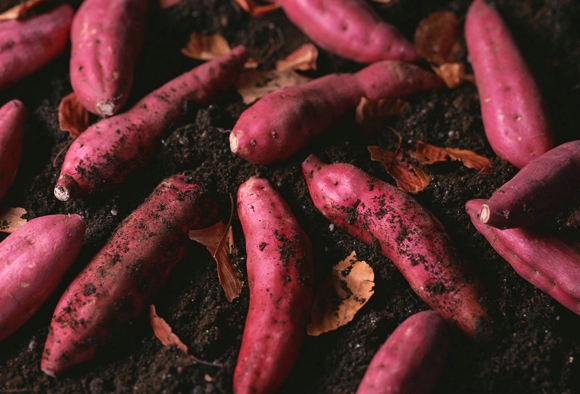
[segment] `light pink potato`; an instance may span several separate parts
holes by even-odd
[[[27,116],[27,110],[22,102],[18,100],[12,100],[0,107],[0,200],[4,197],[16,177],[20,163],[23,149],[23,140],[24,128]]]

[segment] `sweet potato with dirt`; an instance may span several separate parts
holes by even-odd
[[[427,394],[431,392],[444,367],[448,350],[448,331],[446,323],[436,311],[428,310],[414,314],[408,318],[396,328],[372,359],[358,388],[356,394],[387,394],[392,393]]]
[[[247,268],[250,296],[249,311],[246,320],[240,352],[234,374],[234,393],[274,393],[285,381],[298,357],[306,330],[313,298],[313,273],[312,248],[309,238],[300,226],[287,204],[266,179],[252,177],[238,188],[238,213],[246,241]]]
[[[289,20],[316,44],[327,51],[347,59],[363,63],[372,63],[383,60],[398,60],[408,62],[415,62],[420,60],[420,56],[416,52],[413,44],[406,39],[395,27],[384,21],[370,5],[364,0],[269,0],[280,4]]]
[[[306,83],[278,90],[267,95],[243,112],[230,134],[230,147],[232,152],[255,164],[266,164],[290,157],[315,138],[337,124],[355,110],[362,97],[372,100],[383,98],[401,98],[443,86],[443,81],[437,76],[414,65],[395,61],[383,61],[371,65],[355,74],[331,74]]]
[[[494,192],[487,202],[482,205],[479,217],[482,222],[497,228],[511,228],[528,226],[537,223],[560,210],[571,203],[580,196],[580,183],[578,179],[580,172],[580,140],[559,145],[526,165],[511,179]]]
[[[73,89],[82,105],[89,111],[100,116],[111,116],[118,112],[128,98],[133,82],[134,69],[143,41],[148,0],[124,0],[120,1],[100,0],[84,0],[74,17],[71,29],[70,81]]]
[[[342,163],[327,165],[311,154],[301,165],[314,206],[329,220],[365,243],[379,246],[382,253],[393,262],[417,294],[422,299],[452,325],[459,328],[469,337],[474,338],[490,335],[491,330],[491,319],[483,301],[486,294],[482,285],[460,255],[453,241],[437,218],[410,196],[393,186],[372,177],[354,166]]]
[[[201,105],[206,105],[215,100],[218,95],[233,86],[239,75],[248,56],[244,47],[236,47],[228,54],[199,66],[167,83],[146,96],[128,111],[100,121],[90,127],[74,140],[68,150],[54,192],[55,196],[61,201],[98,194],[107,191],[123,182],[129,174],[144,167],[158,149],[162,138],[170,131],[173,123],[179,120],[188,101]]]
[[[14,332],[36,312],[56,288],[65,272],[73,263],[81,247],[86,227],[84,219],[78,215],[49,215],[35,218],[29,221],[12,233],[0,243],[0,311],[0,342]]]
[[[21,101],[17,100],[12,100],[0,107],[0,200],[3,198],[12,184],[17,174],[23,150],[23,142],[24,128],[27,116],[27,109]]]
[[[518,168],[521,168],[554,147],[553,132],[547,109],[541,92],[530,70],[524,60],[510,32],[498,12],[483,0],[474,0],[467,13],[465,24],[465,36],[467,47],[479,93],[484,128],[491,147],[498,156]]]
[[[58,303],[53,316],[41,363],[41,369],[50,376],[59,375],[69,368],[90,360],[98,350],[104,347],[113,332],[138,317],[147,301],[159,290],[172,269],[185,255],[189,243],[188,230],[206,227],[216,221],[217,203],[203,194],[201,186],[184,175],[175,175],[162,181],[153,192],[150,197],[123,221],[109,240],[68,287]]]
[[[10,86],[48,64],[64,52],[69,40],[69,34],[74,11],[70,5],[62,5],[46,13],[26,19],[7,21],[0,23],[0,63],[2,67],[0,74],[0,89],[4,89]]]
[[[486,200],[477,199],[468,201],[465,206],[472,222],[476,228],[488,241],[493,248],[511,265],[518,274],[539,289],[548,294],[567,308],[580,315],[580,252],[580,245],[571,241],[566,241],[554,235],[542,232],[536,228],[517,228],[501,230],[483,223],[478,217],[478,213]]]

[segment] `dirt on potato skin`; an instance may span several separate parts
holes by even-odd
[[[333,332],[306,339],[299,359],[281,393],[354,393],[374,353],[399,323],[412,314],[427,308],[388,259],[326,221],[312,205],[299,166],[310,152],[327,162],[349,162],[390,183],[394,183],[379,163],[369,161],[368,144],[394,150],[398,140],[388,129],[369,139],[349,119],[288,160],[258,167],[230,154],[227,135],[245,106],[234,90],[209,107],[189,106],[181,125],[171,125],[172,132],[148,167],[119,188],[99,197],[62,203],[54,197],[53,190],[70,136],[58,129],[58,103],[70,90],[67,52],[51,64],[0,94],[0,104],[16,97],[24,102],[30,113],[26,127],[24,153],[17,179],[2,203],[26,208],[29,218],[56,213],[77,213],[86,217],[88,228],[81,253],[57,290],[33,318],[0,344],[0,393],[162,393],[229,393],[248,304],[248,290],[245,286],[240,297],[229,304],[218,282],[214,263],[205,248],[193,243],[186,258],[175,268],[161,292],[151,301],[195,357],[220,364],[216,366],[199,365],[176,349],[163,347],[153,334],[146,317],[118,330],[117,335],[94,360],[54,380],[40,371],[40,360],[53,309],[65,287],[107,240],[121,220],[145,200],[163,178],[184,170],[205,181],[205,188],[220,200],[223,220],[229,219],[230,195],[235,196],[238,186],[253,174],[265,177],[278,189],[313,242],[317,281],[324,277],[330,267],[354,251],[375,269],[375,294],[349,324]],[[401,133],[407,145],[420,140],[437,145],[468,149],[492,159],[494,175],[482,175],[457,163],[442,163],[428,167],[433,179],[427,189],[414,197],[440,219],[489,291],[488,301],[495,318],[494,334],[488,341],[472,342],[453,331],[448,361],[434,393],[580,393],[580,318],[518,276],[472,227],[462,205],[471,198],[485,198],[516,173],[516,169],[496,157],[485,139],[476,87],[466,84],[454,90],[441,89],[412,98],[404,113],[386,123]],[[200,63],[179,53],[193,31],[223,34],[232,45],[245,44],[254,58],[267,58],[262,66],[265,70],[308,39],[286,20],[281,11],[258,18],[249,17],[231,0],[184,0],[169,10],[160,11],[152,0],[145,42],[137,67],[129,105],[170,79]],[[548,99],[558,143],[575,139],[580,126],[577,111],[580,106],[580,4],[572,0],[496,0],[496,4],[512,31]],[[463,21],[469,0],[401,1],[391,9],[376,9],[411,39],[419,20],[438,10],[452,10]],[[314,78],[331,72],[352,72],[362,66],[321,51],[317,70],[306,73]],[[541,225],[579,239],[580,229],[565,225],[578,203]],[[244,238],[235,212],[232,221],[236,243],[234,262],[246,280]],[[19,1],[0,1],[0,10],[5,10]],[[76,8],[82,1],[76,0],[69,2]]]

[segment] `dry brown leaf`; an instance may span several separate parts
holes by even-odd
[[[28,221],[21,217],[28,212],[23,208],[18,207],[14,208],[8,207],[2,207],[0,210],[0,232],[7,233],[12,233]]]
[[[163,10],[166,9],[170,8],[178,4],[179,4],[180,0],[158,0],[159,8]]]
[[[436,74],[444,81],[447,86],[452,89],[460,86],[463,82],[467,81],[471,82],[475,84],[474,78],[472,74],[466,74],[466,67],[464,63],[457,62],[455,63],[444,63],[439,66],[431,65]]]
[[[68,131],[73,139],[77,137],[89,127],[89,114],[85,107],[79,102],[76,94],[72,92],[61,100],[59,107],[58,115],[60,128],[63,131]]]
[[[196,32],[192,32],[186,48],[182,48],[181,51],[185,56],[199,60],[211,60],[231,52],[231,49],[226,39],[218,33],[208,36],[203,36]]]
[[[231,226],[228,226],[222,222],[219,222],[214,225],[205,229],[189,231],[189,238],[205,246],[212,255],[216,261],[219,281],[225,293],[227,300],[231,302],[238,297],[243,286],[243,282],[239,278],[231,262],[230,254],[233,243],[233,234]]]
[[[276,62],[276,70],[280,71],[289,69],[305,71],[312,70],[316,70],[316,64],[318,56],[318,49],[312,43],[307,43],[302,45],[284,59]]]
[[[234,0],[242,9],[248,13],[253,16],[259,16],[275,11],[282,6],[279,4],[274,4],[260,5],[253,0]]]
[[[236,87],[237,91],[242,97],[245,104],[250,104],[272,92],[285,87],[294,86],[303,83],[308,82],[310,79],[299,74],[292,70],[277,71],[277,70],[264,71],[256,70],[249,70],[243,73],[237,82]]]
[[[491,163],[488,159],[469,150],[465,150],[454,148],[445,148],[439,147],[419,141],[416,145],[416,157],[419,162],[423,164],[432,164],[438,162],[447,161],[448,158],[461,161],[466,167],[475,169],[482,174],[492,174],[492,167]]]
[[[149,318],[150,323],[155,335],[161,342],[165,346],[173,346],[178,348],[188,355],[188,349],[186,345],[181,341],[177,335],[173,333],[172,329],[167,322],[156,314],[156,310],[154,305],[150,305]]]
[[[374,292],[374,273],[372,269],[366,262],[358,260],[354,250],[350,256],[333,267],[330,274],[320,285],[314,300],[312,312],[312,321],[307,328],[308,335],[315,336],[337,329],[351,321],[360,308],[366,304]]]
[[[48,0],[30,0],[23,3],[17,5],[7,10],[0,14],[0,21],[6,21],[18,19],[22,17],[26,12],[40,4]]]
[[[366,135],[373,135],[380,131],[384,128],[384,121],[389,118],[400,114],[409,106],[408,102],[399,98],[388,98],[375,101],[368,100],[367,98],[363,97],[359,103],[356,110],[356,122],[362,129]]]
[[[458,32],[458,22],[454,13],[449,11],[440,11],[432,14],[420,22],[415,32],[414,41],[417,53],[430,62],[438,66],[445,63],[452,63],[458,61],[457,56],[461,49]]]
[[[406,192],[415,194],[425,189],[430,182],[431,178],[425,171],[408,160],[402,152],[398,151],[396,153],[385,150],[377,146],[367,146],[368,149],[371,154],[371,160],[383,163],[387,171],[396,181],[397,187]]]

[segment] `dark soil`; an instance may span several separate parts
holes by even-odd
[[[222,217],[228,221],[230,197],[251,174],[269,178],[287,201],[314,244],[317,283],[331,266],[354,251],[376,271],[375,294],[349,324],[335,331],[306,339],[301,355],[281,393],[354,393],[372,356],[398,324],[412,314],[427,308],[387,258],[331,225],[313,207],[300,172],[300,163],[311,151],[327,162],[349,162],[390,183],[395,183],[380,164],[371,161],[366,146],[376,144],[393,151],[398,141],[387,125],[402,133],[404,142],[424,141],[435,145],[469,149],[492,160],[494,175],[482,175],[457,163],[444,163],[428,167],[433,179],[427,189],[414,197],[441,220],[489,291],[489,302],[495,318],[494,333],[489,341],[473,342],[453,331],[448,362],[435,393],[580,393],[580,318],[518,276],[471,225],[462,205],[471,198],[486,198],[517,171],[494,155],[484,136],[476,87],[468,83],[454,90],[445,89],[412,98],[404,113],[388,122],[376,137],[364,137],[352,121],[347,121],[286,162],[264,166],[255,166],[229,153],[228,133],[245,106],[234,90],[209,107],[188,109],[182,126],[173,127],[151,164],[121,187],[100,197],[63,203],[56,200],[52,192],[70,135],[59,130],[57,112],[60,99],[71,92],[67,53],[47,67],[0,94],[0,103],[19,97],[31,111],[26,128],[24,155],[17,178],[3,204],[26,208],[29,218],[56,213],[77,213],[83,215],[89,224],[81,253],[55,293],[36,314],[13,335],[0,344],[0,393],[229,393],[248,304],[247,285],[239,298],[229,304],[219,286],[214,262],[206,249],[192,242],[189,254],[174,270],[162,291],[151,301],[195,356],[222,366],[199,365],[175,348],[162,347],[145,317],[128,327],[119,327],[112,342],[96,359],[55,380],[40,372],[39,363],[51,316],[61,292],[110,236],[117,225],[144,200],[164,177],[184,170],[200,177],[225,206]],[[221,32],[233,45],[245,44],[255,59],[273,53],[261,67],[267,68],[308,40],[286,20],[281,11],[257,19],[247,15],[231,0],[182,0],[178,6],[161,12],[152,1],[144,50],[138,63],[135,84],[129,105],[166,81],[200,63],[179,53],[193,30],[206,34]],[[580,3],[574,0],[497,0],[497,7],[511,28],[548,99],[559,143],[575,139],[580,126]],[[377,10],[411,39],[419,20],[438,10],[452,10],[462,22],[469,0],[400,0],[394,8]],[[311,78],[333,72],[352,72],[362,67],[321,51],[317,70],[307,73]],[[579,229],[566,224],[574,205],[541,226],[578,238]],[[235,263],[245,279],[244,238],[235,213],[232,224],[236,241]],[[0,1],[2,11],[19,1]],[[80,0],[70,1],[77,8]]]

